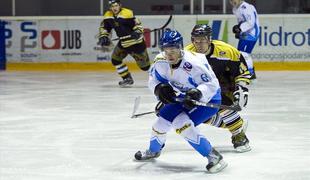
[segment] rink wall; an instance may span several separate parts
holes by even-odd
[[[95,36],[98,32],[98,27],[102,19],[100,16],[85,16],[81,17],[0,17],[1,19],[6,21],[5,32],[6,48],[7,70],[60,70],[115,71],[110,63],[112,47],[104,50],[100,49],[96,44],[97,40]],[[310,70],[310,15],[260,15],[260,24],[261,34],[252,55],[257,70]],[[175,15],[168,27],[176,29],[184,36],[184,44],[190,43],[190,33],[193,26],[197,23],[207,23],[212,26],[213,32],[213,39],[219,39],[236,46],[237,42],[231,30],[236,23],[236,18],[232,15]],[[150,57],[153,58],[159,52],[158,48],[158,44],[162,31],[147,33],[150,30],[160,27],[167,21],[168,16],[137,16],[143,23],[145,30],[145,37]],[[139,70],[130,56],[125,59],[131,70]],[[112,38],[115,38],[114,33]]]

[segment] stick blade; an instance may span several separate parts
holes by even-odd
[[[137,111],[140,104],[141,97],[139,96],[135,98],[134,105],[131,118],[136,118],[136,115],[135,115]]]

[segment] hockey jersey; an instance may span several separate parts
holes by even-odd
[[[233,9],[233,13],[237,18],[238,23],[240,26],[241,32],[242,30],[240,38],[247,40],[253,40],[253,41],[257,40],[258,37],[260,32],[259,27],[259,22],[257,12],[254,6],[248,3],[243,1],[238,7],[234,7]]]
[[[210,53],[206,55],[207,59],[220,83],[221,88],[223,92],[229,92],[231,93],[235,91],[235,84],[239,83],[244,84],[250,84],[250,77],[251,77],[244,59],[240,52],[234,47],[222,41],[216,40],[212,40]],[[195,52],[197,51],[193,44],[189,44],[184,49]]]
[[[121,39],[121,44],[124,48],[143,42],[143,28],[140,21],[136,19],[132,11],[132,10],[126,8],[122,8],[117,16],[114,16],[113,12],[109,10],[104,14],[104,18],[102,22],[101,23],[99,30],[100,37],[103,36],[109,36],[111,32],[112,29],[114,29],[117,35],[117,36],[121,38],[129,35],[134,31],[138,31],[141,35],[139,39],[135,39],[128,37],[130,38]]]
[[[167,61],[162,53],[157,55],[152,66],[150,70],[149,81],[148,83],[150,91],[154,92],[155,87],[160,83],[169,83],[174,89],[178,93],[182,95],[191,88],[195,88],[199,89],[202,93],[202,98],[199,100],[203,102],[208,102],[212,99],[213,100],[220,100],[220,88],[219,83],[214,73],[205,56],[205,55],[193,52],[183,51],[183,56],[180,65],[176,68],[172,68],[171,64]]]

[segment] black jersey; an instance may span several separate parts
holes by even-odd
[[[132,10],[125,8],[121,8],[119,14],[115,16],[112,12],[112,11],[108,10],[104,15],[104,18],[99,29],[100,33],[99,37],[105,36],[109,36],[113,28],[115,31],[117,36],[121,38],[123,37],[130,36],[130,34],[134,31],[140,32],[142,36],[138,39],[134,39],[129,37],[124,39],[121,39],[121,46],[125,48],[143,42],[143,28],[140,21],[136,19],[132,11]]]
[[[242,55],[237,49],[230,45],[222,41],[216,40],[212,40],[211,45],[211,49],[210,53],[206,55],[208,61],[216,75],[218,79],[223,93],[230,92],[235,92],[235,86],[237,83],[241,83],[250,84],[250,74],[247,67],[245,60]],[[189,44],[185,49],[192,51],[197,52],[197,51],[193,44]]]

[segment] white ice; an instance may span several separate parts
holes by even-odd
[[[90,73],[48,72],[5,72],[0,72],[0,180],[7,180],[146,180],[175,180],[179,179],[198,180],[202,179],[219,180],[310,180],[310,174],[310,72],[258,72],[258,79],[250,88],[250,95],[248,107],[240,114],[250,122],[247,131],[252,151],[245,153],[234,153],[232,146],[230,133],[226,130],[202,125],[198,126],[202,132],[223,155],[228,167],[223,171],[217,174],[208,174],[205,169],[207,161],[196,152],[179,136],[172,130],[168,135],[166,146],[161,155],[157,160],[150,162],[133,162],[134,153],[138,150],[145,150],[148,146],[151,128],[156,116],[153,114],[134,119],[130,118],[132,111],[135,97],[141,96],[141,103],[137,113],[152,111],[156,103],[155,99],[151,93],[146,87],[147,77],[146,73],[134,73],[135,83],[134,88],[119,88],[116,83],[121,79],[114,73],[94,72]]]

